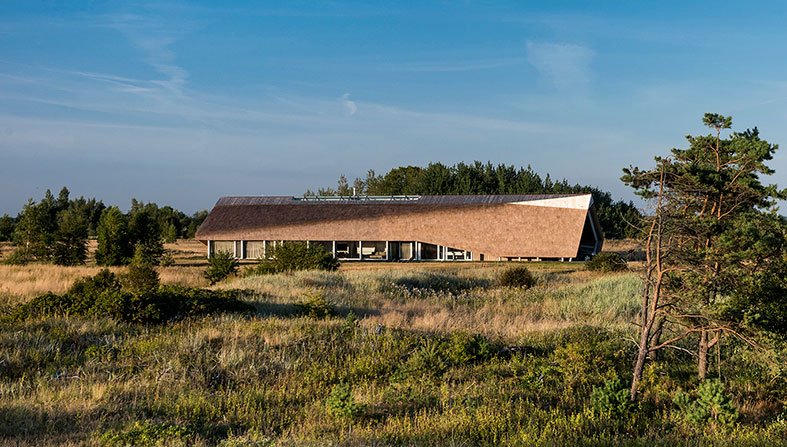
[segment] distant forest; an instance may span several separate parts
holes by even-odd
[[[476,161],[471,164],[460,163],[450,166],[439,163],[431,163],[426,167],[410,166],[394,168],[384,175],[378,175],[372,170],[368,171],[366,178],[356,178],[351,185],[344,175],[340,177],[336,188],[320,188],[315,192],[308,190],[303,195],[352,195],[354,187],[357,195],[458,195],[489,194],[592,194],[602,227],[607,238],[629,238],[637,235],[641,214],[632,202],[614,201],[610,193],[591,186],[573,185],[566,180],[553,181],[548,174],[543,178],[529,167],[517,169],[512,165],[485,163]]]
[[[36,233],[45,235],[50,238],[56,238],[58,232],[63,232],[65,226],[83,226],[88,236],[96,236],[102,213],[111,208],[96,198],[71,198],[69,190],[64,186],[56,198],[49,189],[38,203],[31,198],[22,208],[15,218],[6,214],[0,217],[0,241],[12,241],[22,230],[33,231],[26,226],[36,227]],[[148,219],[156,222],[155,229],[160,232],[160,238],[170,243],[178,238],[192,238],[197,229],[208,214],[208,210],[202,210],[192,215],[188,215],[169,206],[160,207],[154,203],[144,203],[132,198],[131,209],[125,215],[128,220],[144,213]],[[19,226],[20,223],[27,224],[24,228]],[[79,225],[72,225],[75,221]]]

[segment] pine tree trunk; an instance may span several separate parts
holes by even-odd
[[[636,398],[638,390],[638,385],[641,381],[644,368],[645,361],[647,357],[648,349],[647,345],[647,341],[643,342],[642,343],[642,339],[640,345],[637,358],[634,366],[632,383],[630,391],[630,398],[633,402]]]
[[[664,320],[659,318],[656,322],[655,327],[653,333],[651,344],[653,346],[659,346],[660,342]],[[654,350],[649,352],[648,359],[651,361],[657,361],[658,350]]]
[[[704,380],[707,374],[708,362],[708,352],[709,348],[708,339],[708,332],[704,330],[701,333],[698,351],[699,356],[698,363],[698,377],[700,380]]]

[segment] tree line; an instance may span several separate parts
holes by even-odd
[[[0,220],[0,241],[12,241],[17,249],[3,262],[17,264],[24,264],[35,261],[50,262],[60,265],[83,265],[87,257],[87,239],[94,236],[99,240],[95,258],[99,265],[127,265],[136,254],[155,263],[164,253],[163,242],[173,242],[178,238],[193,238],[197,229],[208,214],[207,210],[200,211],[190,216],[169,206],[160,207],[154,203],[144,203],[133,199],[129,213],[124,213],[116,206],[107,207],[100,199],[79,197],[72,199],[67,188],[63,187],[56,199],[49,189],[39,202],[29,199],[15,218],[5,214]]]
[[[512,165],[485,163],[476,161],[469,164],[463,162],[450,166],[438,162],[430,163],[426,167],[412,166],[401,166],[392,169],[384,175],[377,175],[374,170],[369,170],[365,178],[356,178],[351,185],[345,176],[340,176],[336,188],[319,188],[316,193],[310,190],[306,191],[305,195],[346,196],[355,193],[361,195],[464,195],[487,194],[592,194],[600,222],[607,238],[627,238],[636,237],[640,228],[641,214],[632,202],[615,201],[609,192],[603,191],[595,187],[569,183],[566,179],[554,182],[548,174],[543,178],[530,167],[517,169]]]

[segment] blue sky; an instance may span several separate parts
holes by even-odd
[[[650,166],[653,156],[684,145],[684,135],[706,133],[699,120],[705,111],[732,115],[735,130],[758,126],[764,139],[787,144],[787,59],[785,55],[787,5],[783,2],[342,2],[145,2],[1,1],[0,17],[0,212],[15,215],[26,200],[67,185],[75,195],[95,196],[126,209],[132,198],[171,205],[188,212],[211,207],[220,195],[300,194],[307,189],[334,185],[338,175],[363,176],[370,167],[379,173],[400,165],[481,160],[532,167],[539,172],[612,191],[619,199],[634,197],[618,180],[624,165]],[[787,187],[787,153],[776,153],[771,181]]]

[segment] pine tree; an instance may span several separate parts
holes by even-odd
[[[95,254],[97,265],[122,265],[127,264],[132,255],[126,219],[122,212],[116,207],[112,207],[104,210],[101,216],[97,230],[98,240],[98,246]]]
[[[83,213],[76,207],[69,207],[58,214],[58,228],[55,234],[52,255],[54,263],[60,265],[79,265],[84,264],[87,256],[87,245],[88,227],[87,220]]]

